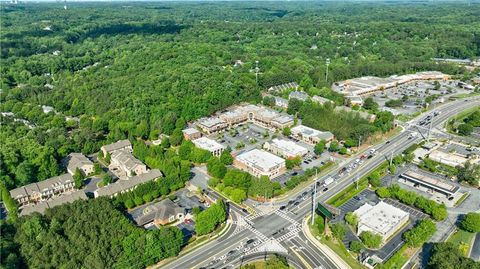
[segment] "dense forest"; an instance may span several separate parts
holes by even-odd
[[[49,209],[43,217],[37,213],[30,217],[21,219],[15,224],[18,228],[16,234],[13,225],[6,223],[1,224],[2,237],[1,242],[2,249],[1,254],[2,265],[6,268],[22,268],[26,265],[30,268],[143,268],[165,258],[177,255],[183,243],[183,236],[180,230],[175,227],[161,228],[157,230],[146,230],[137,227],[126,218],[108,199],[100,198],[86,201],[79,201]]]
[[[309,94],[317,94],[341,103],[341,98],[330,90],[330,85],[336,81],[364,75],[384,76],[427,70],[437,70],[452,74],[465,74],[465,69],[454,65],[433,63],[432,57],[472,58],[480,56],[480,3],[474,3],[470,6],[456,3],[416,2],[358,2],[354,3],[319,2],[183,2],[68,3],[68,9],[63,9],[63,3],[40,3],[0,4],[0,71],[0,176],[2,199],[9,193],[5,190],[45,179],[64,172],[60,161],[71,152],[96,153],[103,144],[126,138],[134,142],[134,154],[151,168],[159,168],[165,175],[165,181],[145,185],[134,192],[109,200],[81,201],[47,211],[45,216],[37,215],[1,224],[1,266],[8,268],[89,268],[142,267],[179,252],[181,236],[176,229],[161,229],[157,231],[143,231],[130,224],[118,209],[144,203],[182,187],[188,178],[191,163],[206,163],[212,156],[183,142],[181,130],[188,122],[241,101],[262,102],[261,91],[272,85],[295,81]],[[375,132],[390,130],[390,115],[377,114],[377,120],[370,124],[350,113],[337,122],[325,120],[335,115],[329,107],[300,105],[295,110],[308,126],[332,130],[337,137],[351,142]],[[235,189],[231,195],[241,197],[258,194],[254,190],[268,189],[272,194],[279,189],[258,180],[249,182],[256,187],[242,185],[243,179],[240,173],[230,172],[221,184]],[[142,140],[158,138],[160,134],[170,135],[160,146],[147,146]],[[326,59],[330,59],[328,81],[325,75]],[[259,71],[257,84],[254,70],[257,60]],[[212,225],[207,224],[203,231],[210,231]],[[212,168],[220,167],[211,161]]]

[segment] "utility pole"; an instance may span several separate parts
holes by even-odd
[[[358,151],[360,148],[362,136],[359,136],[358,147]]]
[[[327,58],[326,61],[326,79],[325,79],[327,83],[328,79],[328,73],[330,61],[330,58]]]
[[[391,152],[390,161],[390,166],[392,166],[393,158],[393,151]]]
[[[318,176],[317,169],[315,169],[316,174],[315,175],[314,192],[312,202],[312,210],[311,221],[311,225],[314,225],[315,208],[316,195],[317,191],[317,186]]]

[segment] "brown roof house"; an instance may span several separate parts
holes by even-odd
[[[161,201],[150,205],[149,205],[143,209],[142,213],[138,215],[134,218],[135,223],[140,226],[144,226],[152,222],[156,225],[165,225],[174,222],[178,220],[182,221],[185,217],[185,209],[179,206],[175,203],[169,199],[165,199]]]

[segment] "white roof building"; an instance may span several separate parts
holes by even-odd
[[[234,163],[235,166],[240,169],[248,172],[253,175],[257,177],[266,176],[270,178],[275,177],[281,174],[286,171],[285,164],[285,160],[273,154],[266,151],[257,149],[254,149],[247,152],[241,154],[236,157]]]
[[[274,139],[270,142],[266,142],[264,145],[264,148],[271,151],[272,152],[285,158],[294,158],[298,156],[303,156],[307,154],[308,153],[308,149],[297,144],[295,142],[283,139]]]
[[[222,145],[221,144],[213,140],[206,137],[202,137],[191,141],[197,146],[197,147],[206,150],[210,152],[215,156],[220,156],[223,151],[226,147]]]
[[[379,203],[373,206],[367,203],[363,205],[353,212],[359,217],[357,233],[359,235],[364,231],[368,231],[382,236],[384,241],[393,235],[400,228],[406,223],[408,222],[409,217],[409,213],[406,212],[398,208],[384,202],[380,201]]]

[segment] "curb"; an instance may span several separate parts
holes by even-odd
[[[351,269],[351,268],[345,261],[329,248],[325,245],[318,241],[311,233],[309,228],[307,222],[311,216],[308,216],[302,220],[302,229],[308,240],[318,247],[318,248],[329,260],[339,268],[344,269],[346,268]]]

